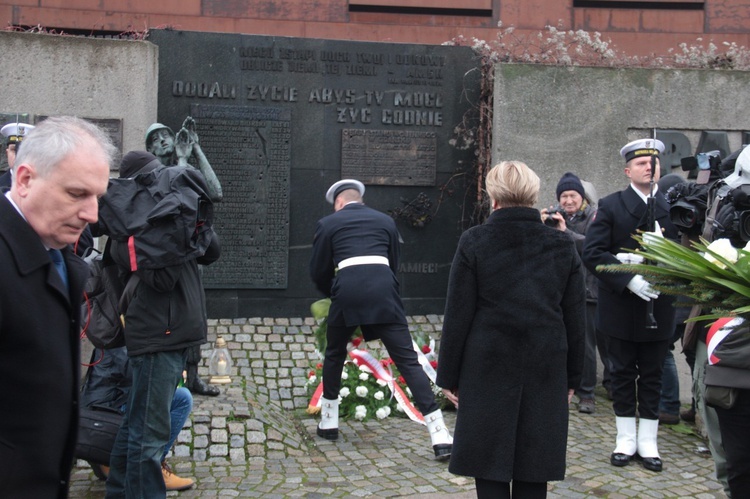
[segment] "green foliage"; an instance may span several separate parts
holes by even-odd
[[[691,249],[668,239],[640,234],[633,237],[641,244],[641,249],[629,251],[640,255],[653,264],[619,264],[598,266],[597,270],[607,272],[624,272],[641,274],[659,291],[666,294],[684,296],[688,305],[702,305],[709,313],[692,319],[692,321],[705,320],[715,320],[722,317],[741,316],[746,318],[750,317],[750,252],[743,250],[738,251],[736,259],[721,253],[704,239],[692,243]]]

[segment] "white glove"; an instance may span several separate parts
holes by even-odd
[[[645,301],[658,298],[659,292],[653,289],[650,283],[644,279],[641,275],[635,275],[627,285],[627,288],[637,296]]]
[[[644,260],[644,256],[634,253],[628,253],[622,252],[624,253],[619,253],[614,256],[622,263],[627,264],[641,264]]]

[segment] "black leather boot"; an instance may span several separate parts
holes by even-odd
[[[210,385],[203,381],[198,375],[198,368],[197,364],[187,363],[187,380],[186,387],[194,394],[209,396],[216,396],[220,394],[220,391],[218,387]]]

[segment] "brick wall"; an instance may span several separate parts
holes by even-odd
[[[516,26],[519,34],[539,32],[546,24],[568,29],[602,32],[604,40],[611,39],[618,48],[632,55],[660,54],[683,43],[693,44],[699,38],[719,45],[725,41],[750,47],[750,7],[745,0],[689,0],[683,4],[696,5],[696,9],[671,9],[675,2],[647,2],[662,7],[650,9],[606,8],[600,1],[598,6],[573,7],[573,1],[545,0],[505,0],[481,3],[483,15],[471,15],[459,9],[475,5],[455,5],[435,0],[408,4],[427,10],[399,11],[398,3],[379,0],[359,0],[355,2],[340,0],[319,0],[312,5],[305,0],[260,0],[256,2],[231,2],[219,0],[166,0],[162,2],[135,0],[124,2],[93,0],[0,0],[0,21],[5,25],[36,26],[86,34],[99,31],[119,33],[132,31],[142,32],[149,28],[164,27],[193,31],[242,33],[313,38],[440,44],[459,35],[489,40],[494,38],[499,20],[506,26]],[[384,7],[394,7],[395,11],[379,10]],[[375,9],[360,11],[363,6]]]

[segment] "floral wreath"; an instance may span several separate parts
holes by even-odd
[[[423,424],[423,416],[412,402],[412,394],[394,362],[390,357],[378,359],[366,348],[361,329],[357,328],[353,334],[349,344],[349,359],[345,362],[342,372],[342,380],[339,395],[339,415],[341,419],[352,419],[366,421],[372,418],[383,419],[391,416],[406,417]],[[446,406],[450,404],[435,383],[437,363],[434,353],[434,340],[419,327],[411,332],[414,348],[417,352],[419,361],[428,377],[439,404]],[[312,304],[311,311],[318,324],[315,334],[317,351],[321,359],[326,347],[327,318],[331,300],[327,298]],[[308,414],[318,414],[320,410],[322,391],[322,363],[318,362],[309,370],[306,386],[311,397],[307,410]]]

